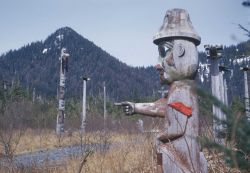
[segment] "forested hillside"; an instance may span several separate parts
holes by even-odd
[[[134,100],[147,97],[155,96],[161,87],[157,71],[152,67],[132,67],[127,65],[103,50],[92,42],[83,37],[69,27],[65,27],[59,29],[52,34],[45,40],[31,43],[17,50],[12,50],[0,56],[0,80],[4,81],[8,83],[19,82],[25,88],[31,91],[35,88],[36,94],[46,97],[56,97],[59,80],[59,59],[61,47],[65,47],[70,55],[66,84],[66,96],[69,97],[81,98],[82,88],[81,76],[87,76],[91,78],[87,85],[88,95],[93,96],[102,95],[103,82],[106,83],[108,97],[116,101],[130,99]],[[230,70],[224,75],[228,84],[229,101],[234,97],[243,98],[244,93],[243,73],[239,68],[244,64],[249,64],[250,46],[250,40],[237,45],[232,45],[228,47],[224,47],[223,56],[221,59],[221,65],[227,66]],[[204,88],[210,88],[210,82],[209,63],[204,52],[199,52],[200,66],[197,77],[197,82]],[[207,64],[207,69],[203,66]]]
[[[142,97],[151,96],[154,92],[160,88],[157,72],[153,67],[131,67],[120,61],[103,50],[68,27],[64,27],[59,29],[48,37],[45,41],[40,41],[29,44],[17,50],[12,50],[8,52],[0,57],[0,78],[10,83],[14,81],[19,81],[22,85],[30,90],[35,89],[37,94],[45,96],[56,96],[57,92],[57,88],[59,81],[59,64],[60,48],[65,47],[70,55],[66,84],[67,96],[81,97],[82,89],[82,76],[87,76],[91,78],[87,85],[88,94],[95,96],[102,93],[103,83],[104,81],[106,84],[108,97],[116,100]]]

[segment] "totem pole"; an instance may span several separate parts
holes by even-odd
[[[68,70],[68,62],[69,54],[67,53],[65,48],[62,48],[61,53],[61,55],[59,59],[60,63],[60,75],[59,92],[59,96],[58,101],[59,99],[58,112],[57,119],[56,132],[59,136],[63,131],[64,133],[64,127],[65,109],[65,82],[66,76],[65,74]]]
[[[219,100],[226,106],[228,106],[227,93],[227,89],[226,78],[224,78],[224,73],[230,70],[228,68],[224,66],[220,65],[219,68],[220,74],[219,72],[219,77],[220,81],[219,86],[220,99]],[[226,134],[226,130],[227,128],[225,123],[219,122],[219,131],[215,132],[218,134],[215,136],[215,140],[216,138],[218,143],[219,142],[224,145],[225,143]],[[226,121],[226,114],[220,109],[220,117],[219,121]],[[217,124],[213,124],[214,127]]]
[[[230,70],[228,67],[220,65],[219,68],[220,74],[221,72],[220,86],[222,86],[223,94],[222,92],[221,99],[222,97],[221,102],[223,99],[223,104],[227,106],[228,106],[228,98],[227,94],[228,96],[227,92],[228,88],[227,87],[227,82],[223,75],[226,73],[224,72],[229,72]]]
[[[170,85],[168,95],[164,98],[162,98],[153,103],[143,103],[123,102],[116,105],[122,105],[126,114],[129,115],[136,113],[148,116],[164,118],[165,126],[158,135],[156,140],[157,146],[157,166],[158,172],[169,173],[207,173],[207,163],[202,152],[200,152],[200,147],[197,140],[199,129],[198,104],[194,87],[194,80],[198,67],[198,54],[196,46],[200,45],[200,37],[194,30],[188,14],[184,9],[173,9],[167,11],[163,24],[160,28],[153,41],[158,47],[159,54],[161,61],[156,67],[160,74],[160,79],[162,84]]]
[[[222,56],[222,52],[223,48],[222,45],[205,45],[204,47],[206,51],[207,58],[209,59],[211,68],[211,85],[212,95],[216,98],[223,103],[224,103],[224,97],[223,76],[223,69],[225,69],[225,67],[221,66],[219,66],[219,61]],[[226,120],[226,115],[222,112],[221,108],[215,105],[213,105],[213,116],[214,114],[213,121],[213,133],[215,142],[219,143],[220,144],[225,144],[225,131],[226,127],[224,127],[223,123],[221,122]]]
[[[86,84],[88,80],[89,82],[90,78],[88,77],[82,77],[83,81],[83,89],[82,104],[82,109],[81,124],[81,128],[80,126],[81,130],[81,133],[85,133],[86,127]]]
[[[244,73],[244,85],[245,91],[244,95],[245,99],[245,110],[247,119],[250,123],[250,107],[249,105],[250,101],[249,103],[250,98],[249,97],[248,86],[248,82],[247,71],[249,71],[250,69],[248,66],[244,66],[246,67],[242,67],[241,69]]]

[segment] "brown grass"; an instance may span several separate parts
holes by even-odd
[[[90,143],[101,143],[105,142],[112,143],[119,143],[118,147],[113,148],[106,151],[101,150],[94,151],[93,154],[86,158],[86,163],[84,164],[81,172],[88,173],[156,173],[156,161],[155,154],[154,140],[153,135],[120,133],[108,133],[103,137],[104,133],[96,132],[94,133],[87,133],[84,137],[84,141]],[[47,130],[43,131],[42,135],[36,131],[28,130],[21,139],[17,149],[17,153],[20,153],[34,151],[42,148],[47,149],[54,148],[59,146],[58,139],[55,133],[52,131]],[[23,169],[14,169],[0,168],[0,173],[8,173],[6,172],[15,173],[24,173],[28,172],[35,173],[77,173],[81,163],[81,157],[73,157],[65,161],[65,164],[57,165],[46,164],[42,167],[32,166],[34,167]],[[223,173],[225,172],[240,173],[239,170],[229,168],[224,162],[223,155],[212,150],[205,150],[204,153],[208,162],[209,170],[208,168],[209,173]],[[60,146],[79,144],[80,136],[80,132],[72,132],[74,133],[62,136]],[[138,143],[132,143],[137,139],[144,142]]]
[[[87,173],[121,173],[125,172],[142,173],[154,173],[156,168],[156,163],[155,159],[154,146],[152,142],[153,140],[151,136],[140,134],[141,135],[129,134],[119,134],[113,135],[108,134],[105,139],[114,143],[128,141],[130,142],[120,144],[119,146],[105,151],[98,150],[93,152],[93,154],[86,158],[86,162],[83,167],[82,172]],[[39,172],[58,173],[77,173],[80,165],[81,159],[80,157],[73,157],[65,162],[66,164],[54,166],[45,165],[41,168],[34,166],[23,170],[19,169],[8,170],[0,167],[0,172],[16,172],[21,173],[28,172],[41,173]],[[133,143],[136,137],[140,139],[144,143]],[[35,144],[31,145],[35,148]],[[102,136],[96,137],[101,138]]]
[[[135,144],[131,143],[120,146],[114,149],[109,150],[106,152],[102,152],[98,151],[93,154],[87,158],[87,161],[83,168],[82,172],[87,173],[123,173],[127,172],[140,173],[144,172],[147,173],[151,173],[155,172],[155,167],[154,148],[152,144],[148,138],[143,137],[145,142],[140,144]],[[68,161],[68,170],[71,170],[72,172],[77,172],[80,164],[80,159],[76,158],[72,158],[72,159]]]
[[[81,133],[78,131],[71,132],[67,132],[59,138],[53,130],[40,130],[42,131],[28,129],[20,139],[15,151],[15,154],[19,154],[23,153],[32,152],[43,149],[44,150],[45,150],[73,145],[79,145],[81,140]],[[128,141],[137,138],[137,135],[133,134],[123,133],[108,133],[108,140],[113,143],[120,142]],[[102,142],[103,135],[102,133],[97,131],[97,132],[86,133],[82,138],[83,142],[86,143],[98,143]],[[0,144],[0,153],[4,153],[3,148]]]

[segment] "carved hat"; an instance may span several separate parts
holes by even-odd
[[[186,10],[182,9],[173,9],[167,11],[162,25],[160,28],[158,33],[154,36],[153,41],[154,43],[158,45],[160,42],[164,41],[171,40],[174,38],[183,38],[188,39],[193,42],[194,42],[197,47],[200,43],[201,39],[200,37],[194,29],[190,19],[189,15]]]

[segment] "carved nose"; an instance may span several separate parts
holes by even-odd
[[[164,70],[163,69],[162,65],[158,64],[155,66],[156,70],[160,71]]]

